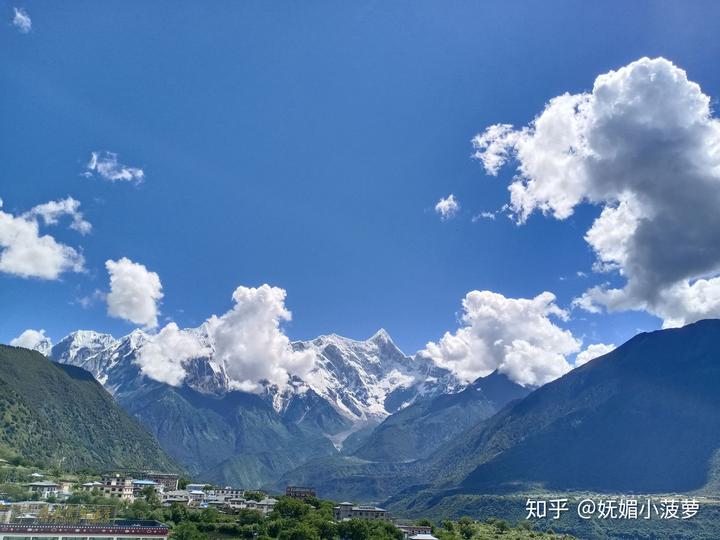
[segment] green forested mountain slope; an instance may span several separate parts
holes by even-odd
[[[177,472],[180,468],[160,447],[157,442],[140,424],[121,409],[112,398],[88,372],[74,367],[55,364],[39,353],[25,349],[0,345],[0,447],[40,465],[57,466],[70,470],[84,469],[147,468]]]
[[[717,492],[720,463],[717,458],[720,449],[720,320],[705,320],[685,327],[640,334],[612,352],[574,370],[563,377],[544,386],[464,433],[418,466],[415,477],[424,479],[433,493],[434,504],[439,504],[444,496],[511,493],[537,489],[626,493],[658,493]]]
[[[337,453],[328,439],[317,433],[282,418],[267,402],[257,395],[234,391],[221,396],[203,394],[187,387],[174,387],[149,381],[130,392],[115,394],[123,408],[140,420],[158,440],[162,446],[198,480],[223,484],[240,485],[251,488],[259,488],[276,480],[285,472],[300,463],[316,457],[333,455]]]

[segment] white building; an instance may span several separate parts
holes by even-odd
[[[432,527],[425,525],[414,525],[396,524],[396,527],[402,531],[405,539],[407,540],[414,536],[425,534],[431,535],[432,531]]]
[[[173,504],[182,504],[187,505],[190,501],[190,493],[185,490],[173,490],[164,492],[161,495],[163,506],[170,506]]]
[[[245,503],[245,508],[259,511],[265,516],[271,513],[278,501],[275,499],[266,497],[260,501],[248,500]]]
[[[57,497],[59,491],[59,487],[57,483],[46,481],[40,481],[36,482],[33,482],[27,485],[31,492],[39,494],[40,499],[46,499],[49,497]]]
[[[228,508],[235,510],[243,509],[247,508],[247,500],[241,497],[235,497],[233,498],[225,499],[225,503]]]
[[[118,474],[112,475],[104,475],[101,480],[102,485],[99,489],[103,492],[105,496],[119,498],[132,502],[134,499],[132,479]]]
[[[238,488],[234,488],[227,486],[223,488],[215,488],[209,491],[208,495],[218,500],[232,499],[235,498],[235,499],[244,497],[245,491],[246,490]]]
[[[349,502],[343,502],[333,508],[333,514],[335,521],[342,521],[351,519],[376,520],[388,521],[389,517],[386,510],[378,507],[372,506],[355,505]]]
[[[189,490],[189,497],[191,504],[199,504],[204,501],[206,497],[206,493],[202,490]]]

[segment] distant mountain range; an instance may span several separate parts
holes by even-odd
[[[115,397],[119,404],[136,417],[157,437],[163,448],[198,477],[204,480],[258,487],[274,481],[282,474],[311,459],[337,455],[347,437],[359,431],[368,432],[390,415],[419,400],[441,395],[462,388],[460,381],[448,370],[438,367],[429,358],[405,356],[383,329],[364,342],[333,335],[291,344],[296,351],[312,351],[316,357],[311,384],[295,376],[285,389],[265,383],[261,395],[232,391],[224,367],[212,357],[190,359],[184,366],[188,375],[181,387],[175,387],[143,377],[136,361],[138,352],[151,338],[139,329],[121,339],[91,331],[77,331],[64,338],[46,353],[57,362],[86,369]],[[205,326],[189,330],[212,351],[212,340]]]
[[[180,472],[181,468],[162,449],[150,433],[136,420],[123,411],[88,372],[72,366],[63,366],[50,362],[43,354],[25,349],[0,345],[0,453],[5,457],[16,455],[38,465],[57,466],[67,470],[80,470],[88,468],[99,470],[119,468],[136,469],[151,469]]]
[[[379,500],[396,493],[404,486],[413,485],[420,481],[418,464],[422,464],[439,449],[463,436],[464,432],[493,415],[509,402],[522,398],[532,392],[497,372],[480,378],[459,392],[419,398],[410,405],[391,415],[374,429],[358,433],[355,441],[349,438],[343,456],[334,456],[312,460],[286,473],[274,486],[278,489],[286,484],[314,485],[319,490],[331,497],[365,500]]]
[[[717,495],[720,490],[720,320],[705,320],[680,328],[639,334],[617,349],[576,369],[559,379],[540,388],[522,400],[511,404],[491,418],[474,426],[405,473],[414,480],[404,482],[405,491],[397,489],[389,502],[398,512],[411,509],[422,511],[441,505],[461,509],[472,495],[523,492],[533,489],[622,493],[680,493],[695,492]],[[460,501],[455,505],[444,500]]]
[[[440,447],[483,419],[489,418],[512,400],[519,399],[529,394],[531,390],[511,381],[508,377],[496,371],[487,376],[479,378],[460,392],[418,399],[410,405],[394,413],[369,433],[357,448],[347,453],[369,461],[391,462],[412,461],[427,457]]]
[[[471,389],[425,401],[421,400],[385,420],[351,456],[312,461],[286,474],[282,481],[314,483],[332,496],[342,494],[363,500],[383,500],[398,512],[408,511],[427,512],[448,498],[465,501],[469,495],[521,493],[536,490],[613,492],[618,493],[672,493],[697,491],[720,494],[720,366],[720,320],[706,320],[681,328],[640,334],[609,354],[593,360],[523,397],[524,389],[516,389],[516,398],[494,415],[483,414],[484,401],[457,409]],[[463,423],[468,410],[476,410],[476,416],[438,445],[432,440],[443,424],[423,415],[438,403],[454,403],[448,408],[435,413],[435,418]],[[474,387],[499,377],[495,374],[475,382]],[[504,397],[512,396],[513,386],[504,389]],[[459,506],[446,503],[443,508]]]
[[[450,371],[436,366],[427,356],[407,357],[394,343],[386,331],[381,330],[366,341],[358,341],[335,335],[322,336],[310,341],[299,341],[291,344],[296,351],[312,351],[317,356],[311,384],[295,377],[290,387],[281,389],[266,382],[264,396],[278,413],[292,415],[298,412],[298,402],[309,402],[325,401],[335,413],[335,419],[326,418],[328,435],[337,435],[341,430],[380,422],[389,415],[420,396],[442,394],[460,388],[461,384]],[[139,349],[152,338],[139,329],[122,338],[116,339],[107,334],[81,330],[70,334],[49,350],[41,350],[55,361],[87,369],[114,395],[136,389],[138,369],[135,360]],[[209,357],[189,360],[184,367],[189,374],[184,384],[200,393],[222,395],[231,390],[224,366],[214,361],[212,353]],[[188,330],[203,344],[213,351],[213,342],[207,329],[204,325]],[[47,343],[40,343],[37,349],[47,349]]]
[[[720,320],[706,320],[682,328],[639,334],[622,346],[537,389],[524,388],[497,371],[464,387],[448,372],[425,359],[406,357],[383,330],[364,342],[332,335],[292,344],[298,350],[312,350],[317,356],[313,386],[296,377],[284,390],[266,384],[261,394],[231,391],[223,368],[210,357],[193,359],[185,367],[189,374],[183,386],[175,387],[143,377],[134,358],[149,336],[137,331],[119,340],[92,332],[75,332],[47,351],[54,360],[89,370],[130,414],[138,418],[157,439],[162,447],[198,479],[254,487],[283,487],[286,483],[313,484],[324,496],[383,501],[396,510],[428,510],[449,498],[524,492],[534,489],[648,493],[691,492],[720,493]],[[7,387],[14,388],[13,376],[13,372],[5,378]],[[208,339],[201,328],[196,330],[200,339]],[[22,394],[32,391],[21,384]]]

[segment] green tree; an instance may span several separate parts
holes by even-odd
[[[471,518],[467,517],[461,517],[458,523],[458,529],[461,536],[467,540],[469,540],[474,536],[475,530],[474,522]]]
[[[148,519],[152,509],[149,504],[145,501],[138,499],[128,506],[124,513],[128,518],[135,519]]]
[[[431,532],[434,533],[435,531],[435,527],[433,523],[433,522],[426,518],[424,518],[417,521],[416,524],[420,526],[427,526],[431,528]]]
[[[191,480],[188,476],[184,475],[183,475],[179,477],[178,482],[178,489],[185,489],[187,485],[191,482]]]
[[[404,534],[396,526],[389,522],[385,521],[369,521],[370,537],[374,539],[399,540],[404,540]]]
[[[199,521],[206,523],[216,523],[222,521],[222,517],[219,511],[213,508],[208,508],[201,511],[199,515],[200,515]]]
[[[195,523],[183,522],[173,528],[170,537],[174,540],[206,540],[207,536],[199,531]]]
[[[169,518],[173,523],[178,524],[185,520],[187,517],[187,508],[176,503],[171,506]]]
[[[510,526],[507,521],[499,519],[495,521],[494,526],[497,531],[502,534],[510,530]]]
[[[367,522],[363,520],[353,519],[340,522],[337,527],[339,536],[343,540],[366,540],[369,536],[370,530]]]
[[[312,507],[304,502],[300,500],[288,497],[280,497],[280,498],[274,508],[274,513],[279,516],[286,518],[300,519],[309,514]]]
[[[301,522],[289,529],[282,530],[278,536],[278,540],[320,540],[320,536],[317,531],[307,523]]]
[[[261,512],[257,510],[245,509],[240,509],[236,515],[237,521],[240,525],[258,524],[263,522],[264,518]]]
[[[254,491],[246,491],[244,494],[244,498],[247,500],[261,501],[264,497],[265,499],[265,494],[260,492]]]
[[[141,493],[145,500],[151,507],[155,508],[160,506],[160,500],[154,487],[152,486],[147,486],[142,489]]]
[[[24,487],[18,484],[12,483],[5,484],[0,484],[0,494],[2,497],[11,501],[19,501],[26,500],[28,496],[28,490]]]

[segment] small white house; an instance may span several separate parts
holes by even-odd
[[[246,508],[260,511],[264,515],[266,516],[271,513],[278,501],[272,498],[265,498],[260,501],[247,500],[245,503]]]
[[[49,497],[56,497],[59,492],[59,485],[53,482],[42,481],[38,482],[33,482],[27,485],[31,492],[39,494],[41,499],[46,499]]]
[[[241,498],[245,495],[245,490],[240,488],[234,488],[230,486],[227,486],[223,488],[215,488],[209,491],[208,494],[213,497],[219,500],[226,500],[236,498]]]
[[[206,493],[201,490],[190,490],[189,495],[190,503],[198,505],[204,501],[206,497]]]
[[[173,490],[165,492],[161,494],[163,506],[170,506],[173,504],[182,504],[187,505],[190,501],[190,493],[185,490]]]
[[[247,508],[247,500],[242,497],[232,497],[234,498],[225,499],[224,501],[227,506],[231,509],[236,510],[243,509]]]

